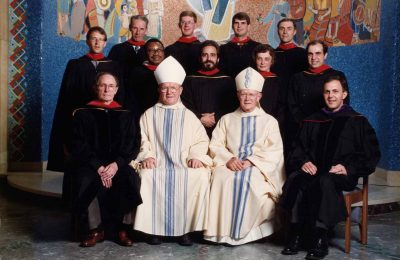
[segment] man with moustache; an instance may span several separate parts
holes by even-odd
[[[178,25],[181,31],[181,37],[174,43],[166,47],[165,52],[167,56],[172,56],[184,67],[186,74],[190,75],[191,74],[196,71],[199,67],[197,56],[199,52],[200,46],[200,42],[196,36],[194,35],[194,31],[196,27],[197,21],[197,15],[192,11],[182,11],[179,16],[179,23]]]
[[[239,12],[234,15],[232,19],[232,28],[234,32],[234,37],[227,43],[221,46],[220,51],[220,67],[222,71],[233,78],[235,78],[238,73],[247,67],[251,65],[252,59],[252,54],[253,50],[259,43],[253,40],[248,36],[250,27],[250,18],[248,14],[243,12]]]
[[[140,115],[149,108],[156,104],[158,99],[158,85],[154,73],[157,67],[165,58],[164,47],[163,43],[159,40],[154,38],[147,41],[143,48],[146,54],[146,60],[139,66],[131,68],[128,72],[127,79],[128,77],[126,92],[125,107],[131,110],[137,109],[138,114]]]
[[[324,100],[325,106],[302,121],[302,126],[288,159],[287,163],[293,171],[289,176],[283,188],[283,193],[279,203],[288,215],[290,222],[288,237],[288,243],[282,251],[283,255],[296,255],[300,249],[309,249],[305,259],[323,259],[328,253],[328,230],[333,228],[339,222],[345,220],[346,212],[343,191],[351,191],[356,187],[359,177],[367,176],[374,172],[380,157],[379,144],[374,130],[364,116],[353,110],[350,106],[345,104],[349,92],[346,81],[341,75],[334,75],[326,78],[323,83],[323,90],[321,94]],[[306,234],[311,229],[312,239],[307,239]],[[306,243],[311,241],[310,246]]]
[[[183,84],[182,102],[198,117],[207,131],[207,133],[211,138],[211,133],[219,119],[225,114],[232,111],[237,107],[237,103],[235,95],[235,87],[233,79],[222,72],[218,69],[219,55],[219,46],[215,41],[207,40],[201,44],[201,48],[199,60],[201,64],[201,69],[189,76],[187,76]]]
[[[131,17],[130,21],[129,28],[131,34],[131,38],[125,42],[114,45],[107,56],[111,59],[119,62],[125,71],[130,70],[127,68],[130,68],[141,65],[145,59],[145,53],[142,47],[145,44],[144,37],[147,31],[148,19],[144,16],[137,15]]]

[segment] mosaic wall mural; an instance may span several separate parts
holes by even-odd
[[[297,27],[297,36],[296,40],[299,45],[304,45],[311,40],[317,39],[324,40],[329,46],[341,46],[362,43],[375,42],[379,40],[380,29],[381,0],[257,0],[184,0],[180,1],[172,0],[58,0],[58,20],[57,31],[60,36],[68,37],[78,40],[84,40],[86,33],[91,26],[99,25],[105,29],[112,43],[120,42],[129,38],[129,18],[134,15],[146,15],[149,21],[147,36],[158,38],[167,44],[174,42],[180,35],[177,26],[179,13],[183,10],[193,10],[199,16],[198,27],[195,34],[201,39],[213,39],[217,41],[225,41],[231,39],[231,19],[234,13],[241,11],[248,12],[252,19],[251,37],[261,42],[267,42],[275,48],[279,43],[276,26],[283,17],[295,18]]]

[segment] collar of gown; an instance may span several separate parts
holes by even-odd
[[[264,110],[258,105],[257,106],[253,111],[249,112],[245,112],[239,107],[234,113],[240,117],[244,117],[257,116],[265,115],[266,114]]]
[[[165,105],[159,102],[155,105],[158,107],[165,109],[181,109],[186,107],[183,104],[179,98],[179,100],[176,104],[172,105]]]

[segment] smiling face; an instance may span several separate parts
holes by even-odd
[[[291,21],[285,21],[281,22],[278,29],[278,33],[281,43],[285,44],[288,43],[292,42],[294,37],[296,33],[293,22]]]
[[[217,65],[219,60],[217,52],[217,49],[213,46],[205,46],[202,50],[201,57],[200,57],[203,70],[208,71],[215,69]]]
[[[179,27],[181,30],[182,36],[185,37],[190,37],[194,36],[194,32],[196,25],[196,23],[193,17],[189,16],[184,16],[180,18]]]
[[[89,52],[99,54],[97,53],[102,53],[104,48],[105,48],[106,44],[105,36],[100,33],[97,31],[93,31],[86,42],[89,48]]]
[[[140,19],[134,19],[133,21],[132,19],[132,24],[130,28],[131,33],[132,35],[132,39],[135,41],[143,41],[143,37],[144,37],[147,31],[147,27],[146,22]]]
[[[245,112],[252,112],[256,107],[261,98],[262,94],[256,90],[244,89],[237,92],[238,100],[239,98],[240,108]]]
[[[164,60],[165,56],[164,48],[161,43],[157,42],[150,42],[146,50],[148,58],[149,63],[152,65],[158,65]]]
[[[314,45],[310,45],[308,48],[307,54],[308,56],[308,62],[311,68],[317,68],[321,66],[325,63],[325,61],[327,58],[327,53],[324,53],[322,44],[318,43]]]
[[[171,82],[167,82],[165,83],[161,83],[158,88],[159,92],[159,102],[165,105],[173,105],[179,102],[179,99],[182,92],[182,88],[179,84]]]
[[[348,92],[344,90],[339,80],[333,80],[326,83],[325,82],[323,93],[325,103],[328,109],[334,112],[338,111],[343,106],[345,98],[347,97],[348,93]]]
[[[248,36],[248,33],[250,25],[248,24],[246,20],[243,20],[235,19],[232,26],[235,36],[239,38],[244,38]]]
[[[109,74],[105,74],[100,77],[97,83],[97,99],[102,102],[108,104],[112,102],[118,90],[118,86],[116,81],[114,77],[113,76]]]
[[[258,71],[270,71],[270,68],[272,64],[272,57],[269,52],[265,52],[257,53],[255,63],[256,61],[256,66]]]

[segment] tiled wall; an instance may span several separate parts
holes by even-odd
[[[82,55],[87,51],[84,41],[78,42],[66,37],[58,37],[56,24],[57,18],[57,1],[20,0],[20,1],[10,1],[10,13],[12,2],[17,2],[25,5],[26,27],[20,33],[25,42],[24,51],[24,69],[22,89],[23,97],[15,100],[24,103],[21,109],[23,122],[18,124],[14,115],[9,112],[9,136],[10,140],[9,155],[11,161],[30,162],[43,161],[47,160],[49,134],[60,83],[64,69],[68,60]],[[384,0],[382,4],[381,31],[380,42],[346,47],[336,47],[329,50],[328,63],[333,67],[345,72],[349,80],[353,107],[367,116],[376,130],[381,144],[383,155],[380,165],[383,168],[396,171],[400,171],[400,156],[398,152],[400,145],[399,134],[400,128],[399,115],[400,109],[399,100],[399,46],[400,42],[398,36],[400,25],[399,19],[400,2],[396,0]],[[13,105],[12,101],[9,106],[10,112]],[[107,46],[107,53],[111,46]]]

